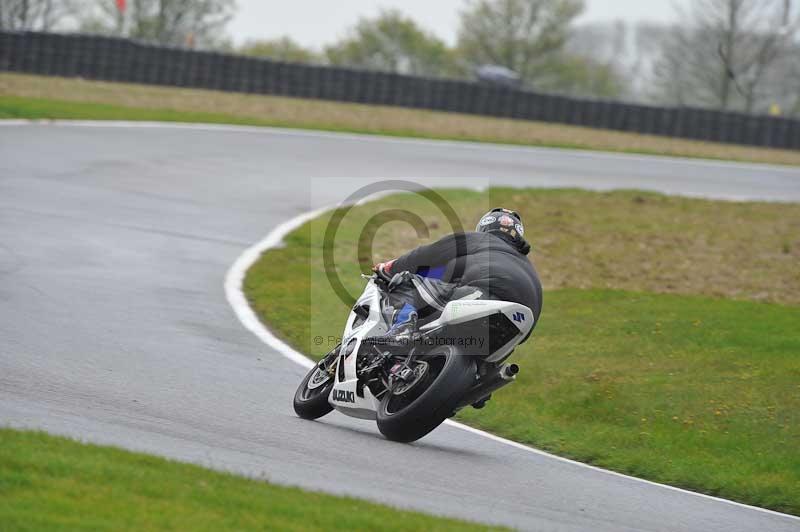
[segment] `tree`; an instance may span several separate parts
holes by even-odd
[[[788,46],[786,51],[768,73],[763,83],[762,93],[764,105],[770,107],[774,104],[781,115],[788,116],[800,116],[800,42],[794,41]]]
[[[549,75],[540,79],[537,85],[539,89],[550,92],[565,93],[579,97],[617,98],[624,94],[626,89],[623,79],[615,70],[612,65],[603,63],[584,56],[564,54],[559,54],[551,64],[543,66]]]
[[[696,0],[689,15],[684,14],[680,23],[674,27],[671,35],[664,40],[654,76],[655,94],[659,99],[668,103],[710,106],[721,109],[740,109],[750,112],[770,99],[771,88],[767,86],[773,71],[785,58],[791,49],[797,31],[799,18],[794,14],[791,0]]]
[[[790,52],[784,57],[792,59],[787,61],[786,75],[783,79],[781,85],[784,91],[783,96],[783,107],[788,112],[786,113],[800,118],[800,43],[795,42],[790,48]]]
[[[643,48],[635,44],[637,31],[631,32],[626,24],[621,21],[582,24],[571,31],[563,53],[559,60],[563,63],[561,84],[566,86],[568,91],[578,95],[614,98],[623,97],[634,98],[638,89],[636,85],[641,68]]]
[[[661,53],[662,45],[671,33],[671,25],[649,22],[639,22],[634,27],[630,42],[630,63],[625,75],[630,82],[632,94],[635,99],[652,103],[652,73]]]
[[[224,28],[231,18],[235,8],[235,0],[129,0],[124,15],[119,13],[114,2],[106,0],[95,0],[93,6],[85,12],[81,26],[83,30],[93,31],[144,40],[164,45],[212,47],[222,41]]]
[[[0,0],[0,30],[25,30],[48,31],[55,29],[65,19],[76,13],[77,7],[75,0]]]
[[[324,52],[330,64],[423,76],[441,76],[453,71],[451,54],[444,42],[417,26],[414,21],[395,10],[389,10],[372,19],[361,19],[344,39],[327,47]]]
[[[570,25],[583,8],[583,0],[471,0],[461,15],[458,37],[458,47],[461,55],[475,65],[484,64],[494,64],[503,66],[517,72],[525,82],[536,85],[538,81],[553,75],[551,68],[559,63],[555,56],[561,53],[568,38]]]
[[[314,51],[304,47],[297,43],[288,36],[285,36],[280,38],[271,40],[255,40],[246,42],[238,51],[243,54],[252,56],[267,57],[279,61],[302,63],[310,63],[321,62],[321,57]]]

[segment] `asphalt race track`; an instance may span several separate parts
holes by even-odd
[[[637,481],[519,449],[446,425],[413,446],[384,441],[373,424],[333,414],[319,422],[301,421],[292,413],[291,396],[305,370],[267,347],[243,327],[226,300],[223,285],[226,272],[242,251],[294,216],[341,200],[354,188],[379,178],[409,178],[426,185],[481,186],[489,182],[533,186],[576,186],[599,189],[644,188],[691,195],[800,201],[800,169],[483,145],[427,142],[270,130],[165,126],[7,124],[0,128],[0,425],[38,428],[309,488],[363,497],[406,508],[535,530],[594,531],[800,531],[800,520]]]

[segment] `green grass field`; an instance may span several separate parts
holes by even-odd
[[[698,141],[558,124],[384,106],[375,106],[319,100],[170,87],[90,81],[75,78],[47,77],[5,73],[0,73],[0,118],[126,120],[213,123],[310,129],[404,137],[456,140],[533,146],[540,146],[745,161],[793,165],[800,165],[800,152]]]
[[[533,259],[545,283],[544,312],[532,340],[516,351],[515,360],[522,368],[516,384],[497,393],[484,411],[464,410],[458,418],[477,427],[572,458],[649,479],[800,515],[800,268],[800,205],[720,202],[670,197],[640,192],[593,193],[570,190],[491,189],[488,193],[449,190],[443,194],[469,228],[487,208],[503,204],[521,210],[534,246]],[[339,335],[348,310],[329,288],[320,254],[328,214],[288,235],[285,247],[268,251],[247,275],[244,286],[253,307],[268,326],[298,349],[317,357],[333,346],[315,344],[311,338]],[[355,208],[344,218],[334,246],[338,273],[348,291],[356,296],[364,285],[358,274],[375,260],[390,258],[419,244],[415,231],[400,221],[375,229],[375,249],[358,254],[355,248],[367,220],[383,210],[404,209],[418,214],[431,230],[430,239],[450,231],[448,223],[421,197],[402,193]]]
[[[0,429],[0,530],[30,531],[47,530],[190,530],[194,531],[245,530],[305,531],[310,530],[487,530],[488,527],[398,510],[354,499],[314,493],[212,471],[196,466],[112,448],[81,444],[74,441],[41,433]]]
[[[153,108],[143,109],[121,105],[85,102],[74,102],[61,100],[7,96],[0,96],[0,119],[23,119],[44,120],[51,119],[74,120],[124,120],[197,123],[264,126],[286,126],[290,124],[278,122],[232,116],[219,113],[188,111],[181,111],[163,108]]]

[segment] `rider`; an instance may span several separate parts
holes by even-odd
[[[527,257],[531,247],[525,239],[523,222],[518,212],[496,207],[481,217],[474,232],[457,233],[446,236],[434,243],[419,247],[394,260],[375,265],[373,269],[387,280],[403,272],[409,272],[415,295],[400,297],[402,306],[394,319],[394,328],[398,328],[412,319],[420,308],[420,319],[424,307],[441,311],[447,301],[459,299],[484,299],[510,301],[522,304],[531,309],[538,324],[542,302],[542,289],[537,273]]]

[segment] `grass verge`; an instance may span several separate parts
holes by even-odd
[[[0,118],[157,120],[163,121],[224,123],[246,125],[286,127],[397,136],[598,150],[796,165],[800,165],[800,155],[797,151],[768,149],[677,139],[565,125],[380,106],[372,106],[316,100],[115,83],[98,82],[52,77],[43,77],[4,73],[0,75]]]
[[[521,210],[535,248],[533,256],[546,285],[544,311],[533,340],[517,350],[515,360],[523,368],[517,383],[498,394],[484,411],[464,410],[460,420],[506,437],[579,460],[661,482],[800,515],[800,306],[800,279],[792,230],[800,221],[800,206],[703,201],[636,192],[597,193],[565,190],[492,189],[486,193],[452,190],[442,193],[467,224],[491,206],[506,205]],[[244,288],[254,308],[268,326],[299,350],[319,356],[332,347],[327,340],[318,345],[311,338],[335,338],[341,331],[347,310],[329,287],[320,255],[328,214],[288,235],[285,247],[267,252],[247,275]],[[402,194],[354,208],[344,219],[334,247],[340,278],[352,295],[361,292],[358,263],[391,257],[418,244],[414,231],[398,221],[368,230],[378,244],[372,257],[355,255],[362,228],[377,213],[401,208],[417,213],[431,229],[431,239],[447,231],[448,224],[418,196]]]
[[[484,530],[488,527],[403,511],[351,498],[339,497],[304,491],[208,470],[200,467],[108,447],[81,444],[71,440],[39,433],[0,429],[0,522],[4,530],[99,530],[287,530]]]

